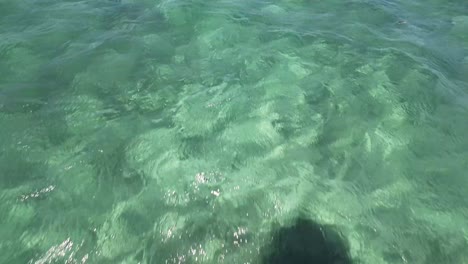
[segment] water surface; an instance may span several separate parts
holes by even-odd
[[[271,239],[271,225],[283,224],[300,215],[337,228],[347,240],[351,256],[360,263],[468,263],[468,136],[468,4],[463,0],[366,1],[246,0],[216,1],[162,0],[26,1],[0,0],[0,263],[257,263],[260,248]]]

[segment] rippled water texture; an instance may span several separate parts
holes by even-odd
[[[260,249],[271,240],[271,226],[287,224],[300,215],[337,229],[348,242],[350,254],[356,263],[468,263],[468,3],[464,0],[361,1],[255,0],[98,0],[88,1],[62,0],[0,1],[0,263],[258,263]]]

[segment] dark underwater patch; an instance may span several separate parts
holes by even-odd
[[[310,220],[303,218],[298,218],[293,225],[281,227],[273,231],[272,241],[263,248],[261,264],[351,264],[353,263],[350,257],[347,244],[340,234],[339,234],[330,227],[322,225]]]

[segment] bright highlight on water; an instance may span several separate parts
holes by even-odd
[[[84,263],[283,263],[284,254],[299,252],[292,241],[319,245],[329,255],[308,252],[328,263],[413,264],[468,263],[468,4],[467,0],[442,1],[356,0],[342,1],[280,0],[276,1],[238,0],[44,0],[28,1],[0,0],[0,263],[21,264]]]

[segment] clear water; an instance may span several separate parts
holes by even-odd
[[[251,0],[88,0],[40,0],[30,1],[0,0],[0,263],[257,263],[259,250],[269,238],[270,226],[285,223],[299,214],[336,227],[348,241],[352,257],[359,263],[468,263],[468,18],[468,3],[464,0],[363,1]]]

